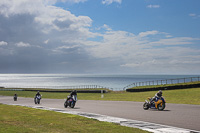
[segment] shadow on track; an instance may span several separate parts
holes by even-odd
[[[156,109],[149,109],[149,111],[155,111],[164,112],[168,112],[172,110],[164,110],[160,111]],[[147,109],[147,111],[148,111],[148,110]]]

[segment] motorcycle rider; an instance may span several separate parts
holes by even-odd
[[[38,92],[40,91],[38,91],[35,96],[35,100],[37,96],[40,96],[41,98],[41,94]]]
[[[72,99],[74,95],[75,98],[74,100],[76,101],[77,99],[77,91],[75,90],[73,90],[70,94],[67,99],[68,101],[71,97]]]
[[[151,104],[152,103],[157,99],[155,98],[161,98],[162,96],[162,90],[159,90],[151,100]]]
[[[14,94],[14,97],[17,97],[17,94]]]
[[[14,94],[14,95],[13,99],[14,97],[14,101],[17,101],[17,94]]]
[[[77,95],[77,91],[75,90],[73,90],[70,94],[71,98],[73,95]]]

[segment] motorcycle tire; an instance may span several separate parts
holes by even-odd
[[[157,105],[157,109],[160,111],[164,110],[165,108],[165,103],[162,103],[162,106],[161,103]]]
[[[70,107],[73,108],[74,108],[75,104],[76,103],[72,102],[71,103]]]
[[[65,102],[64,105],[65,108],[69,107],[68,106],[67,102]]]
[[[143,105],[143,108],[144,110],[148,110],[149,108],[149,104],[145,102]]]

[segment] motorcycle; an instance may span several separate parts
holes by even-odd
[[[75,95],[74,94],[71,98],[69,95],[65,101],[64,106],[66,109],[68,106],[72,108],[74,108],[75,105],[77,100],[77,96]]]
[[[14,101],[17,101],[17,96],[16,93],[13,97]]]
[[[35,97],[34,100],[35,104],[40,104],[41,96],[39,96],[39,95]]]
[[[145,104],[144,102],[143,107],[144,110],[148,110],[149,108],[154,109],[158,109],[160,111],[165,109],[166,105],[165,106],[166,102],[164,98],[165,97],[159,97],[161,98],[156,97],[154,102],[153,100],[152,102],[152,98],[148,97],[148,100],[145,100]]]

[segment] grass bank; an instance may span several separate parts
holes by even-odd
[[[55,133],[64,133],[62,132],[69,133],[76,132],[76,133],[80,132],[81,133],[112,133],[114,132],[119,133],[123,132],[130,133],[136,132],[134,133],[145,133],[147,132],[139,129],[138,129],[126,127],[111,123],[105,122],[101,122],[93,119],[89,119],[84,117],[68,114],[65,114],[51,111],[41,110],[24,107],[17,106],[5,105],[0,104],[0,132],[4,133],[7,132],[11,132],[30,133],[34,132]]]
[[[144,100],[148,97],[153,97],[157,91],[139,92],[128,92],[123,91],[119,92],[113,92],[105,93],[102,99],[101,94],[97,93],[78,93],[78,99],[81,100],[103,100],[122,101],[131,101],[144,102]],[[200,88],[189,88],[189,89],[169,90],[165,90],[163,91],[163,95],[165,98],[167,103],[186,104],[193,104],[200,105]],[[36,93],[37,92],[27,91],[0,91],[0,95],[11,96],[12,96],[16,93],[17,93],[19,97],[31,97],[33,98]],[[57,93],[45,92],[41,92],[43,98],[62,99],[66,98],[69,93]]]

